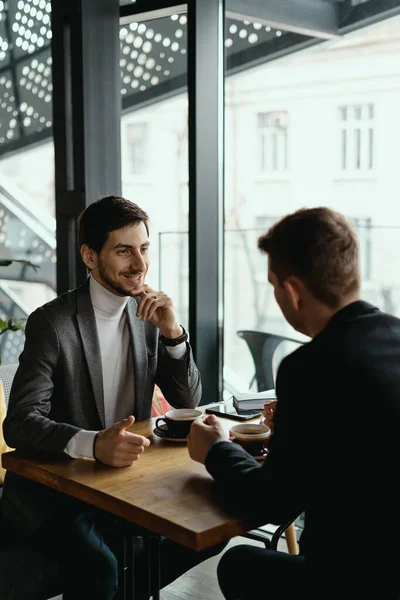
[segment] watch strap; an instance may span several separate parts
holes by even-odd
[[[181,335],[176,338],[168,338],[164,336],[161,334],[159,339],[164,346],[174,347],[188,340],[188,334],[182,325],[181,326],[183,332]]]

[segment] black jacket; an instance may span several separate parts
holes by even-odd
[[[360,591],[363,584],[368,593],[379,589],[379,598],[396,598],[400,590],[400,579],[397,575],[400,564],[400,488],[399,484],[400,452],[400,320],[360,300],[337,312],[322,332],[283,360],[277,374],[276,389],[278,400],[275,418],[275,431],[270,443],[270,454],[262,467],[236,444],[224,442],[214,445],[207,456],[206,467],[215,480],[217,492],[230,510],[250,515],[258,523],[283,523],[301,512],[305,512],[305,526],[301,541],[301,547],[314,582],[324,574],[324,578],[343,592],[343,586]],[[349,597],[340,592],[339,598]],[[365,597],[357,594],[353,598]]]

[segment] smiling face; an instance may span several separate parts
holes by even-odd
[[[149,265],[149,258],[148,254],[149,244],[148,236],[144,222],[134,225],[130,225],[110,232],[104,245],[99,253],[84,244],[81,248],[81,253],[84,263],[91,271],[91,275],[104,287],[114,294],[121,296],[133,296],[138,295],[142,292],[145,278]]]

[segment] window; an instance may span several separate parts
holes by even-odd
[[[343,106],[339,107],[339,113],[341,132],[341,170],[351,172],[367,172],[372,170],[374,157],[373,155],[374,133],[373,129],[374,109],[373,104],[362,104],[358,105]]]
[[[127,140],[129,160],[129,166],[130,174],[135,175],[145,175],[148,170],[148,123],[129,123],[127,126]]]
[[[188,188],[188,164],[187,155],[188,149],[187,134],[188,96],[186,91],[171,98],[160,100],[149,106],[133,110],[122,115],[121,130],[125,136],[121,156],[122,188],[123,196],[136,202],[150,215],[150,256],[151,264],[146,281],[152,287],[163,290],[174,300],[174,309],[177,317],[184,327],[188,328],[189,281],[188,274],[188,215],[189,211]],[[132,175],[132,151],[127,142],[129,126],[146,123],[144,150],[145,164],[144,176]],[[136,146],[139,153],[144,146],[138,137]]]
[[[288,117],[287,112],[280,111],[278,112],[258,113],[258,126],[260,150],[260,170],[264,173],[277,173],[287,171],[287,137]]]

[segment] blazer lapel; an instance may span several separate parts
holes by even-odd
[[[102,369],[100,349],[94,312],[91,300],[89,288],[89,278],[86,283],[77,291],[77,320],[89,373],[95,401],[98,413],[103,427],[105,427],[105,422],[104,399]]]
[[[136,316],[137,300],[133,298],[127,302],[126,312],[128,325],[130,333],[132,353],[133,363],[135,398],[135,415],[141,415],[141,408],[144,398],[146,379],[148,364],[147,349],[144,323]]]

